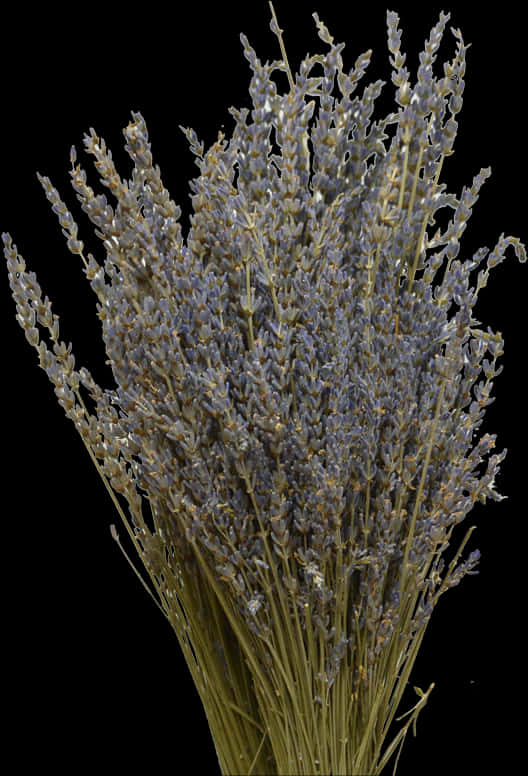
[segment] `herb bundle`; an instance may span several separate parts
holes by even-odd
[[[58,318],[7,233],[2,238],[18,320],[54,387],[57,398],[82,437],[145,568],[150,593],[174,629],[205,709],[223,774],[378,774],[397,753],[433,688],[421,692],[393,741],[386,741],[438,597],[477,569],[478,550],[465,555],[471,527],[448,564],[443,560],[454,530],[478,500],[501,499],[493,484],[505,452],[491,454],[496,436],[475,437],[490,397],[504,340],[472,318],[472,307],[510,244],[523,262],[527,253],[517,238],[501,236],[494,250],[481,249],[470,259],[459,259],[460,241],[489,169],[483,169],[457,198],[439,181],[444,159],[452,153],[464,86],[466,48],[459,30],[453,30],[457,51],[438,80],[432,70],[449,15],[442,13],[421,54],[416,83],[410,84],[396,13],[386,14],[397,110],[380,120],[372,120],[380,80],[358,91],[372,52],[361,55],[350,72],[344,71],[343,48],[313,14],[327,53],[307,57],[292,74],[274,12],[271,25],[281,47],[281,60],[262,64],[244,34],[240,37],[251,68],[252,111],[231,109],[235,125],[229,140],[222,133],[207,152],[192,129],[184,129],[201,174],[191,182],[193,214],[185,240],[179,222],[180,208],[171,200],[153,160],[144,118],[137,112],[124,132],[126,150],[134,164],[131,180],[122,180],[104,141],[92,129],[83,141],[112,200],[92,190],[72,148],[71,184],[105,249],[104,263],[85,253],[75,220],[47,177],[39,176],[72,253],[80,257],[93,292],[116,388],[103,390],[60,339]],[[445,207],[454,211],[446,229],[433,231],[436,214]],[[282,95],[271,77],[285,71],[290,88]]]

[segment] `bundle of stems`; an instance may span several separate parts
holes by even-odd
[[[527,252],[517,238],[501,236],[494,250],[481,249],[471,259],[459,260],[460,239],[489,169],[483,169],[457,198],[439,180],[444,159],[452,153],[464,83],[466,45],[456,29],[457,53],[438,79],[432,69],[449,14],[442,13],[421,54],[416,84],[410,84],[396,13],[386,14],[397,110],[372,122],[373,107],[383,85],[379,80],[355,95],[372,53],[361,54],[350,72],[343,70],[342,48],[314,13],[319,35],[330,51],[306,58],[293,76],[273,7],[271,26],[280,46],[282,59],[262,65],[244,34],[240,37],[251,68],[252,111],[231,109],[236,124],[229,142],[222,133],[206,153],[193,130],[184,129],[201,174],[191,183],[193,214],[185,241],[179,222],[181,212],[161,182],[142,115],[134,112],[124,134],[133,169],[131,180],[121,179],[105,143],[92,128],[83,141],[112,200],[93,191],[72,147],[71,184],[104,247],[104,263],[85,253],[73,216],[47,177],[38,175],[73,254],[80,256],[97,301],[97,311],[116,388],[103,390],[59,338],[58,319],[8,233],[2,237],[18,320],[52,383],[59,402],[79,432],[148,575],[135,571],[173,628],[204,707],[223,775],[380,774],[389,763],[395,772],[402,743],[434,689],[417,690],[416,705],[396,717],[427,627],[439,597],[477,567],[478,550],[463,558],[473,525],[445,564],[455,529],[478,500],[501,499],[493,484],[505,451],[487,458],[496,436],[474,438],[487,407],[503,343],[500,334],[481,329],[471,314],[478,294],[510,244],[523,262]],[[448,207],[455,211],[445,230],[430,234],[437,210]],[[289,89],[281,95],[271,77],[276,70],[287,73]],[[396,719],[402,722],[392,741],[387,734]],[[469,276],[488,258],[473,287]],[[111,534],[126,553],[116,527]]]

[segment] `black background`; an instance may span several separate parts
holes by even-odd
[[[18,326],[6,276],[0,284],[3,340],[2,377],[5,458],[3,468],[3,578],[4,706],[9,716],[4,753],[16,755],[15,774],[52,766],[54,773],[108,770],[122,774],[139,765],[145,773],[220,773],[204,715],[174,635],[112,542],[109,527],[119,519],[82,443],[56,401],[52,387]],[[61,318],[61,340],[72,342],[78,366],[86,365],[103,385],[113,387],[100,335],[93,296],[82,273],[80,260],[70,254],[34,173],[48,174],[78,219],[81,240],[100,258],[98,243],[69,186],[69,148],[75,143],[94,187],[98,181],[82,148],[82,136],[92,125],[107,142],[124,178],[130,171],[121,133],[133,109],[143,112],[165,184],[182,207],[185,229],[189,215],[188,180],[198,173],[179,125],[192,126],[207,145],[215,140],[218,129],[232,130],[228,106],[247,106],[250,71],[238,37],[243,30],[263,61],[280,57],[276,40],[270,31],[268,3],[113,4],[29,5],[23,2],[2,11],[1,230],[9,232]],[[465,523],[478,525],[468,549],[481,548],[480,576],[470,577],[441,600],[424,642],[411,684],[436,686],[418,722],[418,737],[408,737],[399,765],[402,776],[477,773],[484,765],[504,774],[515,768],[522,745],[521,718],[514,708],[523,691],[522,674],[526,542],[523,474],[526,430],[525,346],[527,266],[518,264],[512,256],[493,272],[476,310],[476,317],[505,336],[504,373],[499,377],[483,430],[498,434],[497,449],[509,449],[497,487],[509,500],[477,507]],[[454,155],[445,162],[443,178],[457,195],[481,168],[490,165],[494,174],[484,187],[461,246],[467,258],[482,245],[493,247],[502,231],[528,241],[526,225],[525,54],[525,21],[515,3],[498,3],[494,13],[466,5],[398,4],[408,65],[414,78],[420,51],[441,10],[452,11],[450,25],[461,28],[469,48],[465,98]],[[383,3],[275,2],[292,69],[307,52],[325,51],[310,14],[316,9],[337,40],[346,40],[345,65],[350,68],[358,55],[370,47],[375,51],[367,78],[387,80],[375,117],[393,108]],[[448,26],[437,64],[453,57],[455,42]],[[411,691],[403,712],[416,698]]]

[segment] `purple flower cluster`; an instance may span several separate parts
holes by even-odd
[[[74,191],[104,247],[104,262],[85,254],[74,219],[47,177],[39,177],[72,252],[81,256],[93,292],[116,388],[103,391],[85,368],[76,369],[70,346],[60,341],[57,316],[7,233],[2,238],[18,320],[52,383],[61,406],[75,424],[111,489],[126,499],[144,562],[163,593],[168,573],[203,577],[202,558],[252,636],[266,643],[282,601],[287,601],[286,615],[329,645],[325,680],[330,687],[344,655],[368,640],[368,665],[373,665],[401,621],[406,602],[416,595],[408,634],[427,623],[438,596],[476,568],[478,552],[445,567],[441,557],[454,530],[478,500],[501,499],[493,484],[505,452],[490,455],[496,436],[477,436],[491,393],[504,343],[499,333],[481,329],[471,313],[491,269],[502,261],[509,245],[523,262],[527,253],[517,238],[501,236],[494,250],[482,249],[470,258],[460,256],[460,241],[489,169],[483,169],[457,198],[439,180],[443,160],[452,153],[464,86],[466,45],[455,29],[456,53],[437,79],[432,69],[449,15],[442,13],[421,54],[416,84],[410,84],[396,13],[386,16],[397,109],[382,119],[372,119],[382,81],[359,88],[372,52],[361,55],[349,73],[344,70],[342,50],[314,13],[327,53],[305,58],[293,79],[284,60],[263,64],[243,34],[241,40],[251,71],[252,111],[231,109],[235,124],[230,139],[221,134],[207,152],[192,129],[184,129],[200,173],[192,182],[192,222],[185,240],[179,222],[181,209],[171,200],[153,160],[144,118],[136,112],[123,134],[134,167],[130,181],[121,179],[104,141],[92,129],[83,140],[108,194],[93,192],[72,148],[70,177]],[[281,95],[271,76],[280,70],[289,72],[291,88]],[[436,212],[451,208],[448,226],[433,233]],[[150,504],[152,524],[143,516],[143,499]]]

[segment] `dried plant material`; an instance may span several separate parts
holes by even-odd
[[[443,558],[455,530],[478,500],[501,499],[494,482],[506,452],[494,453],[495,435],[477,436],[503,353],[502,335],[480,327],[471,312],[492,268],[503,260],[508,246],[525,262],[526,250],[517,238],[501,236],[495,248],[459,259],[460,241],[489,169],[482,169],[457,197],[439,180],[444,159],[452,153],[464,86],[466,46],[459,30],[452,29],[457,49],[438,79],[432,70],[449,15],[442,13],[421,54],[416,84],[409,82],[396,12],[386,14],[396,107],[385,119],[373,120],[374,104],[384,85],[379,80],[359,90],[372,52],[361,54],[349,72],[344,71],[343,52],[317,14],[313,15],[327,53],[308,57],[292,73],[274,10],[270,27],[279,40],[282,60],[262,64],[244,34],[240,37],[251,71],[252,111],[231,109],[235,124],[230,139],[221,134],[207,151],[192,129],[184,129],[200,173],[191,183],[193,214],[185,240],[179,222],[181,212],[161,182],[143,117],[135,112],[124,132],[126,150],[135,165],[130,181],[121,179],[104,140],[92,129],[83,139],[107,193],[95,194],[72,148],[70,182],[104,247],[102,264],[85,252],[74,218],[47,177],[38,175],[71,251],[80,257],[94,293],[115,388],[101,389],[60,338],[57,315],[7,233],[2,236],[17,317],[67,416],[75,423],[144,566],[149,581],[136,572],[173,627],[204,705],[223,774],[378,774],[397,757],[408,730],[427,701],[433,685],[419,697],[393,741],[385,741],[439,596],[476,571],[479,551],[465,552],[472,525],[448,566]],[[445,231],[433,230],[436,212],[447,207],[454,213]],[[277,70],[288,74],[289,90],[280,94],[272,77]],[[122,546],[115,525],[111,535]]]

